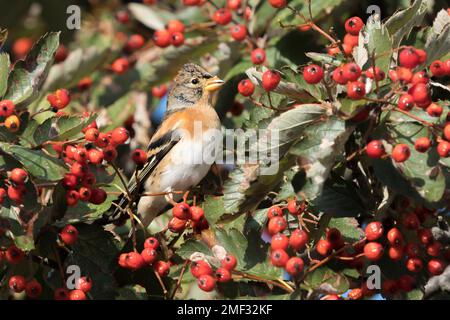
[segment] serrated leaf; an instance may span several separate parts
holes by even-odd
[[[46,78],[53,61],[54,55],[59,45],[59,32],[51,32],[41,37],[31,50],[24,61],[21,60],[14,65],[14,68],[11,72],[8,81],[8,89],[5,95],[4,99],[10,99],[17,105],[24,105],[33,101],[39,94],[42,85]]]
[[[7,89],[8,79],[10,67],[10,63],[9,56],[7,53],[0,53],[0,99],[4,95]]]
[[[161,9],[156,6],[151,6],[143,4],[137,3],[128,3],[128,8],[133,16],[137,20],[146,26],[154,30],[159,30],[164,29],[168,21],[172,20],[177,17],[172,13],[170,11]]]
[[[343,275],[335,272],[327,267],[323,266],[307,274],[304,280],[305,284],[311,289],[319,293],[332,294],[341,294],[345,292],[349,289],[349,282],[347,278]]]
[[[210,226],[211,225],[215,225],[219,220],[220,218],[224,213],[223,197],[218,197],[208,196],[202,204],[202,207],[205,213],[205,216]]]
[[[177,249],[176,254],[185,259],[190,259],[191,255],[197,252],[205,254],[207,256],[212,256],[213,254],[211,250],[207,245],[207,244],[202,241],[199,240],[189,239],[181,245],[179,249]]]
[[[450,16],[446,10],[442,9],[443,10],[439,11],[433,23],[432,31],[428,35],[425,45],[427,52],[427,65],[434,61],[443,57],[449,53],[450,49]]]
[[[326,120],[313,124],[304,130],[303,135],[305,137],[291,148],[290,152],[298,157],[298,160],[306,174],[306,187],[301,191],[311,200],[317,197],[321,192],[323,186],[328,177],[331,170],[335,163],[337,157],[343,153],[344,147],[347,140],[350,135],[354,130],[354,126],[348,125],[342,120],[336,117],[331,117]]]
[[[333,228],[337,228],[341,233],[344,238],[347,242],[355,242],[359,240],[364,236],[364,232],[360,227],[358,222],[355,218],[351,217],[343,217],[341,218],[331,218],[328,224],[328,227]]]
[[[3,145],[2,148],[23,164],[24,168],[36,179],[42,181],[56,181],[62,179],[67,170],[67,168],[61,160],[50,156],[39,150],[33,150],[15,145]]]
[[[388,18],[385,25],[389,33],[392,37],[393,41],[392,45],[395,48],[399,46],[403,38],[408,37],[412,29],[416,26],[420,26],[427,11],[427,1],[421,0],[415,0],[413,4],[409,7],[403,10],[398,11]]]

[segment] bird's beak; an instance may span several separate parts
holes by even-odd
[[[207,80],[205,87],[205,90],[209,92],[214,92],[221,88],[225,82],[217,77],[218,76],[216,76],[212,78]]]

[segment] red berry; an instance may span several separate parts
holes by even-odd
[[[104,152],[100,150],[92,148],[88,152],[88,158],[89,162],[95,165],[101,164],[104,158]]]
[[[419,65],[420,63],[420,58],[415,49],[411,47],[404,49],[399,53],[399,64],[404,67],[411,69],[412,69]]]
[[[180,219],[176,217],[174,217],[169,221],[168,226],[168,228],[171,232],[176,233],[180,233],[185,230],[186,226],[187,220]]]
[[[69,300],[69,290],[65,288],[56,288],[54,292],[54,300]]]
[[[125,46],[126,49],[133,51],[139,49],[144,46],[145,41],[144,37],[142,35],[138,34],[134,34],[130,36]]]
[[[395,162],[403,162],[407,160],[410,156],[410,148],[405,144],[398,144],[394,146],[394,147],[391,155]]]
[[[85,133],[85,138],[88,142],[89,141],[93,142],[97,140],[99,136],[99,132],[98,129],[94,128],[89,128]]]
[[[132,270],[137,270],[141,268],[145,265],[145,262],[143,258],[139,253],[135,252],[130,252],[126,254],[125,259],[126,267]]]
[[[343,43],[348,45],[352,47],[354,47],[358,45],[359,40],[359,36],[357,35],[353,35],[349,33],[346,33],[343,39]]]
[[[91,196],[89,200],[90,203],[97,205],[101,204],[106,200],[107,196],[106,192],[102,189],[98,188],[92,189]]]
[[[437,147],[437,151],[440,157],[446,158],[450,156],[450,142],[443,140],[439,142]]]
[[[245,39],[247,35],[247,28],[243,25],[235,25],[230,28],[231,35],[233,39],[237,41],[241,41]]]
[[[335,82],[342,85],[346,84],[348,81],[344,74],[344,69],[342,66],[335,68],[332,74],[332,77]]]
[[[390,247],[388,251],[389,258],[395,261],[398,261],[402,259],[404,255],[404,248],[400,246],[394,247]]]
[[[19,293],[26,289],[26,280],[23,276],[19,275],[13,275],[15,276],[11,276],[8,282],[8,285],[11,290],[17,293]]]
[[[77,184],[78,182],[78,178],[74,175],[70,173],[65,175],[62,181],[63,186],[68,189],[74,188]]]
[[[183,45],[185,41],[184,34],[180,32],[173,32],[171,35],[171,44],[176,47],[179,47]]]
[[[365,233],[367,240],[372,241],[376,240],[382,237],[384,230],[382,223],[378,221],[375,221],[368,224],[365,229]]]
[[[129,22],[130,21],[130,17],[128,12],[124,10],[121,10],[117,12],[115,16],[116,16],[116,18],[120,23],[125,24]]]
[[[55,92],[48,95],[47,98],[48,101],[52,107],[58,110],[65,108],[70,102],[71,99],[68,90],[64,89],[59,89],[55,91]]]
[[[380,259],[382,256],[384,252],[383,246],[379,243],[375,242],[368,242],[364,247],[364,254],[368,260],[372,261],[376,261]]]
[[[236,10],[240,8],[241,6],[241,0],[227,0],[227,8],[229,8],[231,10]]]
[[[289,259],[289,255],[283,250],[279,249],[277,250],[273,250],[270,256],[272,264],[277,267],[285,267],[285,266]]]
[[[442,274],[445,268],[445,264],[442,260],[436,259],[431,259],[428,263],[427,268],[430,273],[431,274],[435,276],[435,275],[439,275]]]
[[[196,278],[200,277],[202,275],[212,275],[213,271],[209,263],[203,260],[199,260],[197,261],[193,261],[190,268],[192,275]]]
[[[259,65],[264,63],[266,58],[266,54],[263,48],[255,48],[251,53],[251,60],[253,64]]]
[[[78,147],[75,152],[74,155],[74,160],[79,163],[86,163],[88,159],[88,154],[86,149],[84,148]]]
[[[157,259],[158,257],[157,251],[154,249],[148,248],[144,248],[141,253],[141,255],[145,263],[149,265],[153,264]]]
[[[216,282],[215,278],[210,275],[202,275],[197,279],[197,283],[200,289],[206,292],[209,292],[213,290],[215,286]]]
[[[426,62],[427,58],[427,54],[425,50],[421,49],[415,49],[416,54],[419,56],[419,63],[421,64]]]
[[[170,20],[167,24],[166,28],[170,33],[181,32],[179,33],[184,33],[185,29],[185,25],[179,20]]]
[[[278,206],[275,205],[275,206],[270,207],[267,212],[267,215],[269,219],[271,219],[275,217],[282,217],[283,215],[282,209]]]
[[[401,246],[403,243],[403,239],[404,239],[402,234],[398,228],[393,228],[389,230],[387,234],[387,238],[389,242],[392,246]]]
[[[298,275],[303,269],[304,268],[304,264],[303,260],[299,257],[291,257],[287,262],[285,266],[285,269],[287,273],[294,277]]]
[[[235,269],[237,265],[237,260],[235,256],[231,254],[227,254],[224,259],[221,260],[221,266],[226,269],[231,271]]]
[[[367,155],[371,158],[378,158],[382,157],[385,153],[385,149],[383,144],[382,141],[378,140],[373,140],[367,144],[366,151]]]
[[[148,237],[144,242],[144,248],[155,249],[157,249],[159,246],[159,241],[154,237]]]
[[[92,287],[92,279],[89,277],[84,276],[80,278],[79,278],[76,285],[76,288],[86,293],[90,291]]]
[[[116,58],[118,59],[114,60],[111,66],[111,70],[115,73],[120,75],[121,74],[125,73],[129,68],[129,61],[125,58]]]
[[[163,48],[168,47],[171,43],[171,34],[169,31],[165,30],[158,30],[154,32],[152,39],[156,46]]]
[[[432,117],[439,117],[442,115],[443,111],[443,107],[436,103],[432,103],[426,108],[426,112]]]
[[[362,72],[361,69],[356,63],[352,62],[353,63],[348,63],[343,66],[343,74],[347,81],[357,81],[359,77],[360,77]]]
[[[147,154],[141,149],[135,149],[132,154],[132,158],[133,162],[135,162],[136,165],[142,165],[146,163],[147,159]]]
[[[0,117],[7,117],[11,116],[14,112],[15,108],[15,104],[10,100],[3,100],[1,101],[0,102]]]
[[[360,18],[356,16],[346,20],[345,24],[345,28],[346,32],[352,35],[358,35],[361,29],[363,28],[364,24],[364,23],[361,18]]]
[[[448,141],[450,141],[450,123],[447,123],[444,128],[443,133],[443,137]]]
[[[25,290],[27,297],[34,299],[38,298],[41,294],[42,292],[42,288],[41,284],[34,279],[27,283]]]
[[[125,143],[128,139],[129,138],[129,134],[127,130],[125,128],[121,127],[117,128],[115,128],[112,132],[112,142],[116,144],[121,144]]]
[[[151,91],[153,96],[153,97],[161,99],[162,98],[166,95],[167,91],[167,86],[164,84],[161,85],[153,87]]]
[[[411,110],[414,106],[415,103],[414,100],[413,96],[409,94],[404,94],[399,98],[398,103],[398,108],[402,110]]]
[[[322,79],[324,74],[323,70],[320,66],[315,64],[311,64],[306,67],[303,72],[303,76],[306,82],[310,84],[315,84],[319,83]]]
[[[405,275],[400,276],[398,280],[397,281],[398,288],[403,291],[408,292],[412,291],[416,286],[416,280],[413,276],[405,274]]]
[[[28,179],[28,175],[26,171],[20,168],[15,168],[10,172],[9,179],[14,183],[20,185],[24,184]]]
[[[5,253],[5,257],[7,262],[14,265],[19,263],[24,258],[25,254],[23,251],[14,245],[13,245],[9,247],[8,248]]]
[[[251,96],[254,92],[255,87],[253,83],[248,79],[244,79],[240,81],[238,85],[238,90],[240,94],[246,97],[249,96]]]
[[[426,250],[428,254],[429,255],[433,257],[437,257],[440,255],[442,248],[442,244],[438,241],[434,241],[434,242],[428,245],[426,249]]]
[[[168,262],[162,261],[158,261],[153,264],[153,265],[154,270],[161,276],[163,277],[167,276],[170,272],[170,265]]]
[[[79,199],[85,202],[89,201],[89,200],[91,196],[91,189],[87,187],[81,187],[78,192],[79,196]]]
[[[287,224],[286,220],[282,217],[273,217],[273,218],[269,220],[268,227],[268,232],[272,235],[279,233],[285,230],[287,226]]]
[[[358,82],[348,82],[347,87],[347,96],[351,99],[356,100],[360,99],[364,97],[366,92],[365,89],[365,84],[362,82],[356,81]]]
[[[194,221],[199,221],[203,219],[205,215],[204,216],[204,211],[201,207],[195,206],[191,206],[190,209],[190,219]]]
[[[420,251],[420,249],[418,245],[414,243],[408,243],[405,248],[405,252],[406,254],[409,258],[413,257],[417,257],[419,255]]]
[[[433,61],[430,65],[430,71],[434,77],[442,77],[446,75],[446,68],[444,62],[443,62],[439,60],[435,60],[437,61]]]
[[[289,240],[287,236],[284,234],[280,233],[274,235],[271,240],[271,249],[274,250],[280,249],[285,250],[286,250],[289,244]]]
[[[421,259],[414,257],[410,258],[406,261],[406,268],[411,272],[412,272],[416,273],[421,271],[423,267],[423,263]]]
[[[187,203],[183,202],[182,203],[178,203],[173,207],[172,212],[173,216],[177,218],[182,220],[186,220],[190,218],[190,207]]]
[[[281,80],[281,78],[278,72],[272,70],[268,70],[263,73],[262,80],[262,84],[263,88],[267,91],[271,91],[275,89],[278,85]]]
[[[117,157],[118,153],[116,149],[114,147],[110,146],[106,148],[103,151],[104,156],[104,160],[108,162],[111,162]]]
[[[404,214],[402,223],[406,229],[414,230],[418,229],[420,225],[420,221],[417,215],[416,214],[411,212],[411,213]]]
[[[382,284],[382,291],[383,295],[391,295],[395,294],[398,290],[397,282],[394,280],[386,279]]]
[[[63,242],[68,245],[72,245],[77,241],[78,237],[78,230],[72,225],[66,225],[62,230],[60,233],[60,237]]]
[[[3,188],[0,188],[0,206],[3,203],[7,195],[7,191]]]
[[[231,11],[225,8],[221,8],[216,11],[213,16],[213,20],[218,24],[221,25],[225,25],[229,24],[232,20],[232,15]]]
[[[412,79],[411,82],[414,85],[418,83],[420,83],[427,84],[429,81],[430,80],[426,72],[424,71],[419,71],[414,74]]]
[[[378,81],[384,80],[386,76],[384,72],[378,67],[375,67],[375,70],[373,67],[369,67],[367,71],[366,72],[367,77],[374,79]]]
[[[218,268],[215,273],[215,275],[217,279],[218,282],[222,282],[222,283],[231,281],[231,275],[230,271],[224,268]]]
[[[430,98],[429,89],[427,85],[423,83],[418,83],[414,85],[408,90],[408,93],[412,95],[415,102],[415,103],[419,104],[420,103],[424,103],[430,100]]]
[[[75,206],[78,202],[79,199],[79,195],[78,191],[74,190],[68,190],[66,194],[66,201],[68,206]]]
[[[297,204],[297,202],[296,200],[292,200],[288,202],[287,207],[289,213],[295,216],[299,215],[303,213],[305,209],[305,203],[306,202],[302,201],[299,207]]]
[[[269,3],[272,7],[280,9],[278,8],[284,8],[286,6],[287,2],[286,0],[269,0]]]
[[[200,0],[183,0],[183,4],[187,6],[196,6],[201,4],[203,2]]]
[[[86,300],[87,298],[85,292],[84,292],[81,290],[76,289],[69,292],[69,300],[77,301]]]
[[[419,239],[421,243],[426,245],[432,243],[434,239],[433,236],[431,229],[427,229],[421,229],[417,231],[417,234]]]
[[[321,239],[317,242],[316,247],[316,249],[319,254],[323,256],[327,256],[330,254],[331,254],[333,247],[331,242],[325,239]]]
[[[291,234],[289,238],[289,246],[296,251],[298,251],[302,249],[306,244],[308,240],[308,234],[302,229],[295,229]]]
[[[19,185],[15,186],[12,185],[8,186],[7,192],[9,199],[19,204],[23,203],[24,195],[25,197],[26,190],[24,185]]]
[[[431,142],[429,138],[427,137],[420,137],[422,138],[418,138],[415,142],[415,150],[422,153],[427,152],[431,146]]]
[[[24,37],[18,39],[14,42],[12,47],[12,51],[16,59],[21,59],[25,58],[25,57],[31,49],[33,45],[32,39]]]
[[[70,172],[77,177],[82,177],[87,173],[89,169],[86,165],[81,163],[76,162],[72,164],[72,165],[70,168]]]
[[[411,69],[403,67],[398,67],[396,71],[397,77],[398,75],[398,80],[402,81],[404,83],[409,83],[412,81],[413,77],[413,73]]]

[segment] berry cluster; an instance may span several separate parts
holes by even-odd
[[[287,235],[283,232],[287,229],[288,225],[283,212],[283,208],[277,205],[274,205],[267,210],[268,220],[268,233],[272,235],[271,242],[271,248],[270,259],[272,264],[277,267],[284,268],[287,273],[294,277],[295,277],[304,269],[304,263],[302,258],[298,257],[297,253],[304,249],[309,239],[308,233],[302,229],[296,229],[292,231]],[[287,205],[286,208],[289,214],[296,217],[302,214],[305,210],[305,202],[298,203],[296,200],[290,200]],[[289,247],[291,250],[287,251]]]
[[[210,264],[206,260],[202,260],[192,261],[190,269],[191,273],[197,280],[197,284],[200,289],[204,291],[208,292],[212,291],[215,287],[217,282],[222,283],[228,282],[232,280],[232,271],[236,268],[237,264],[237,260],[232,254],[227,254],[221,261],[221,266],[214,271]]]
[[[1,101],[0,102],[0,125],[5,127],[8,131],[13,132],[17,132],[20,128],[20,121],[19,117],[15,114],[15,104],[10,100],[3,100]]]
[[[171,45],[175,47],[179,47],[183,45],[185,40],[184,31],[185,33],[185,25],[181,21],[177,20],[172,20],[167,23],[166,29],[156,30],[153,35],[152,39],[155,45],[162,48],[165,48]]]
[[[5,185],[7,185],[7,190],[4,188],[0,188],[0,206],[7,197],[15,203],[19,204],[23,203],[24,198],[26,193],[26,188],[25,183],[28,181],[29,177],[27,172],[21,168],[15,168],[8,172],[7,173],[8,179],[5,180]]]
[[[190,206],[186,202],[182,202],[174,205],[172,212],[173,217],[168,224],[168,228],[171,232],[176,233],[180,233],[184,231],[186,227],[190,224],[192,228],[198,232],[202,230],[207,229],[209,226],[204,214],[204,210],[200,207],[196,206]]]

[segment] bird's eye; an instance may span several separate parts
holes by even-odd
[[[198,84],[199,82],[199,80],[195,78],[191,80],[191,83],[194,84]]]

